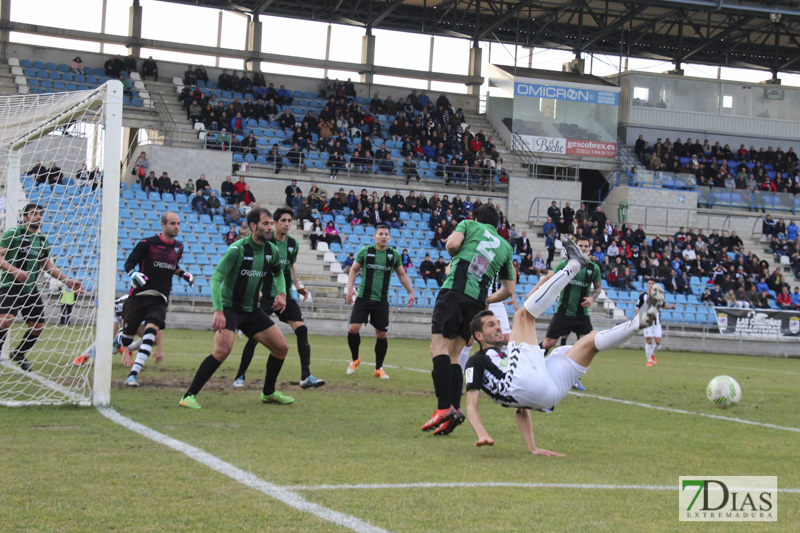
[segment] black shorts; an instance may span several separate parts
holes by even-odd
[[[471,338],[470,323],[473,317],[487,307],[462,292],[448,289],[441,289],[436,300],[431,319],[431,334],[440,334],[449,339],[454,339],[460,336],[467,341]]]
[[[589,316],[577,317],[568,316],[556,313],[552,318],[547,329],[546,338],[551,339],[557,339],[573,332],[579,337],[585,336],[593,330],[592,324]]]
[[[275,313],[279,320],[285,323],[292,322],[304,322],[304,317],[297,301],[292,298],[287,297],[285,309],[280,313]],[[272,306],[274,302],[274,298],[261,298],[260,307],[268,316],[274,313]]]
[[[350,324],[365,324],[369,322],[377,331],[384,332],[388,331],[390,314],[390,307],[388,301],[376,301],[364,298],[356,298],[351,314],[350,320]]]
[[[21,292],[21,290],[13,286],[0,289],[0,314],[4,315],[9,314],[15,316],[20,315],[24,317],[27,322],[44,322],[44,305],[37,289],[27,293]]]
[[[275,325],[273,321],[260,309],[249,312],[239,311],[233,308],[229,307],[223,309],[224,314],[226,321],[225,329],[235,332],[239,329],[249,338],[261,332],[266,330]]]
[[[125,302],[122,313],[124,334],[128,336],[134,336],[144,321],[145,324],[152,324],[161,330],[165,329],[165,321],[167,313],[168,303],[160,296],[143,295],[145,296],[133,295],[128,298]]]

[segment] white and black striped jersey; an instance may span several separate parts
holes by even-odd
[[[495,402],[506,407],[524,408],[508,391],[509,382],[517,365],[517,359],[493,348],[479,351],[468,360],[465,368],[466,390],[482,390]]]
[[[646,305],[649,299],[649,295],[645,292],[640,295],[636,308],[640,309]],[[656,320],[653,325],[660,325],[660,307],[657,312]]]
[[[114,305],[114,320],[122,324],[122,317],[124,305],[130,295],[126,294],[121,297],[115,300]]]

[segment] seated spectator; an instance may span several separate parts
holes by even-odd
[[[152,56],[149,56],[148,59],[143,62],[142,67],[142,79],[145,80],[149,76],[154,76],[154,81],[158,82],[158,68],[156,63]]]
[[[297,143],[294,143],[289,151],[286,155],[286,159],[288,160],[290,164],[298,166],[301,172],[304,170],[304,154],[299,147]]]
[[[225,241],[227,245],[230,245],[238,239],[238,233],[236,229],[236,225],[231,223],[229,230],[225,235]]]
[[[444,261],[443,257],[441,255],[434,264],[435,272],[435,277],[437,284],[441,287],[446,277],[446,271],[447,265]]]
[[[544,276],[547,272],[545,260],[542,256],[541,252],[537,252],[535,256],[532,261],[533,274],[539,276]]]
[[[309,201],[308,197],[303,198],[300,206],[298,209],[298,218],[302,221],[313,221],[314,211]]]
[[[431,259],[430,254],[426,253],[424,260],[420,263],[419,272],[423,280],[427,281],[429,279],[435,279],[435,267],[433,262]]]
[[[238,230],[239,234],[239,238],[242,239],[250,236],[251,234],[252,233],[246,220],[242,220]]]
[[[256,202],[256,198],[250,190],[249,185],[245,185],[244,191],[238,196],[239,203],[244,204],[246,211],[249,211],[252,205]]]
[[[336,243],[341,244],[341,238],[338,234],[338,231],[333,221],[329,221],[325,229],[325,240],[329,245],[335,242]]]
[[[129,74],[137,71],[137,62],[133,55],[129,55],[124,61],[124,68]]]
[[[141,185],[143,191],[147,193],[152,192],[158,192],[158,179],[155,175],[155,171],[150,171],[150,173],[142,180]]]
[[[186,184],[184,188],[184,193],[188,196],[193,196],[195,193],[196,188],[194,183],[192,179],[189,179]]]
[[[207,211],[209,215],[213,216],[222,214],[222,208],[220,200],[216,195],[216,191],[211,190],[207,199]]]
[[[780,309],[787,310],[791,310],[793,307],[792,302],[792,298],[788,287],[784,285],[781,290],[777,297],[777,304]]]
[[[241,145],[242,153],[254,155],[258,155],[257,144],[257,140],[254,135],[255,134],[251,132],[242,140]]]
[[[234,183],[234,190],[237,197],[243,193],[247,184],[246,184],[244,176],[239,176],[238,182]]]
[[[241,112],[238,112],[231,120],[231,131],[236,134],[247,135],[248,131],[246,121]]]
[[[175,195],[180,194],[184,194],[184,190],[179,181],[178,180],[174,180],[172,184],[172,188],[171,192]]]
[[[229,206],[225,211],[225,222],[235,226],[239,226],[242,219],[242,214],[240,209],[238,203]]]
[[[205,174],[201,174],[195,185],[197,190],[202,191],[206,195],[211,189],[209,182],[206,179]]]
[[[378,168],[380,172],[390,174],[394,172],[394,162],[391,158],[391,153],[386,153],[383,159],[380,159],[377,163]]]
[[[309,237],[311,242],[311,246],[312,250],[316,250],[318,241],[325,239],[325,228],[323,228],[320,218],[316,218],[313,222]]]
[[[625,267],[622,273],[618,279],[618,286],[620,290],[630,291],[633,290],[633,285],[634,277],[628,267]]]
[[[349,272],[354,262],[354,257],[352,253],[349,253],[347,257],[343,263],[342,264],[343,271],[345,274],[349,274]]]
[[[157,183],[159,193],[170,192],[172,188],[172,182],[168,176],[167,172],[163,172]]]
[[[231,176],[229,174],[221,185],[221,199],[228,205],[232,204],[236,202],[236,194],[232,180]]]
[[[191,65],[188,65],[187,69],[184,73],[184,77],[183,78],[184,84],[191,86],[196,86],[197,77],[194,70]]]
[[[71,66],[71,71],[76,74],[80,75],[84,75],[84,66],[81,58],[82,57],[78,56],[73,59]]]
[[[193,198],[191,202],[192,210],[199,214],[208,214],[207,200],[203,194],[202,191],[198,190]]]
[[[436,232],[431,242],[431,246],[437,249],[441,250],[445,248],[446,240],[447,242],[448,235],[444,233],[443,229],[440,225],[436,230]]]
[[[791,296],[791,300],[792,306],[794,310],[800,310],[800,287],[795,287],[793,292]]]

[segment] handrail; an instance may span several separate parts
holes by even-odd
[[[178,130],[178,126],[165,102],[161,93],[154,93],[154,106],[158,114],[160,127],[164,132],[164,144],[170,145],[177,140],[176,135]]]

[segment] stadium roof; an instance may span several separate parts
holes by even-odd
[[[720,66],[763,69],[775,72],[800,72],[800,1],[751,0],[663,0],[641,1],[587,0],[306,0],[161,0],[177,3],[229,10],[247,14],[269,15],[365,27],[365,32],[376,28],[400,31],[458,37],[477,41],[497,41],[510,44],[568,50],[581,54],[592,53],[609,54],[671,61],[679,65],[687,62]]]

